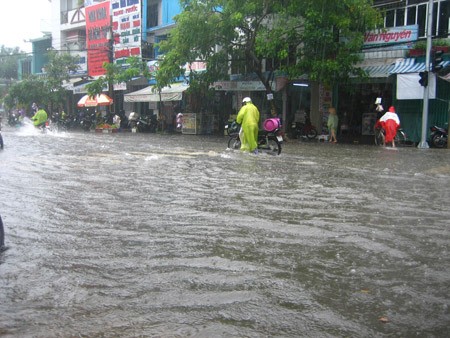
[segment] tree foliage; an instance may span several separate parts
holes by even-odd
[[[358,71],[355,65],[362,46],[364,33],[368,30],[376,27],[380,18],[378,12],[372,8],[370,0],[240,0],[181,0],[183,12],[175,17],[176,25],[166,41],[160,42],[160,48],[164,55],[159,65],[159,70],[156,77],[160,86],[166,85],[185,72],[184,66],[195,61],[207,62],[207,72],[201,76],[200,80],[210,83],[227,78],[230,65],[234,71],[243,74],[255,73],[265,86],[267,92],[271,92],[270,82],[271,78],[263,61],[269,59],[274,66],[269,71],[282,71],[292,78],[305,74],[312,80],[331,84],[341,80]],[[195,73],[191,82],[196,80]]]
[[[64,82],[68,82],[70,78],[70,74],[77,71],[78,67],[77,63],[78,57],[73,56],[67,53],[59,53],[52,51],[49,54],[49,61],[45,67],[45,71],[47,75],[46,80],[46,85],[50,90],[48,94],[48,100],[50,104],[55,104],[60,105],[64,100],[67,94],[66,90],[63,86]]]
[[[49,57],[49,61],[45,66],[46,77],[32,75],[25,79],[12,85],[9,90],[4,102],[8,107],[12,107],[16,106],[25,107],[30,105],[34,102],[46,106],[59,105],[63,106],[66,98],[67,92],[63,86],[64,82],[70,80],[70,73],[78,69],[77,58],[68,54],[62,54],[54,52],[50,52]]]
[[[26,55],[26,54],[20,51],[19,47],[11,48],[5,47],[3,44],[0,49],[0,79],[17,79],[18,75],[18,61]]]
[[[381,22],[380,13],[371,7],[372,1],[366,0],[336,0],[332,1],[322,0],[303,0],[297,11],[302,19],[300,34],[296,34],[296,39],[301,42],[296,45],[296,55],[297,62],[286,67],[289,73],[295,76],[307,74],[311,80],[332,84],[346,80],[351,74],[361,74],[361,70],[355,66],[360,59],[359,53],[363,45],[365,32],[377,27]],[[288,9],[288,16],[292,15],[292,10]]]
[[[11,86],[4,100],[5,105],[10,108],[16,107],[21,108],[30,107],[33,102],[45,105],[49,103],[49,93],[50,91],[45,80],[36,76],[32,75],[24,80],[16,83]]]
[[[93,96],[101,94],[105,89],[106,87],[111,86],[118,83],[127,82],[137,77],[142,76],[149,78],[150,77],[148,68],[145,62],[141,59],[137,57],[131,57],[127,59],[125,67],[118,64],[106,62],[102,66],[106,71],[104,76],[101,76],[97,79],[88,84],[86,87],[89,96]]]

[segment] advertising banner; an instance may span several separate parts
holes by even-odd
[[[405,26],[386,28],[375,31],[372,31],[365,33],[364,40],[364,48],[373,47],[381,47],[383,46],[397,44],[399,48],[407,48],[407,43],[409,43],[418,40],[418,25],[412,25],[408,26]]]
[[[187,113],[183,115],[182,133],[185,134],[196,134],[197,132],[197,127],[196,114],[194,113]]]
[[[86,44],[88,52],[88,74],[91,76],[100,76],[105,74],[105,69],[102,67],[103,63],[109,61],[109,55],[110,47],[109,42],[111,29],[110,10],[110,1],[106,1],[90,6],[86,7]]]
[[[114,59],[116,63],[123,64],[127,58],[132,56],[141,57],[141,0],[111,0],[113,33],[114,37]]]
[[[429,81],[427,87],[421,86],[419,82],[420,78],[419,73],[408,73],[406,74],[397,74],[397,84],[396,95],[398,100],[418,100],[423,99],[424,93],[424,89],[429,91],[429,99],[436,99],[436,77],[434,73],[430,73]]]

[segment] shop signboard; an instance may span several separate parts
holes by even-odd
[[[381,47],[391,45],[396,45],[390,47],[394,47],[398,49],[404,49],[409,48],[407,43],[417,41],[418,37],[418,25],[411,25],[407,26],[401,26],[397,27],[385,28],[374,31],[366,32],[364,36],[364,43],[363,48],[374,47]]]
[[[260,81],[219,81],[212,84],[216,90],[229,91],[264,91],[266,90],[263,83]],[[271,82],[271,89],[275,91],[276,84],[275,82]]]
[[[196,114],[194,113],[185,113],[184,115],[183,113],[183,118],[182,133],[185,134],[196,134],[197,132],[197,127]]]
[[[100,3],[86,7],[86,42],[88,53],[88,75],[94,77],[104,75],[107,71],[102,67],[103,63],[109,61],[109,35],[111,26],[110,25],[110,5],[109,1]]]
[[[129,0],[125,1],[121,0],[111,0],[112,18],[112,27],[114,43],[114,59],[116,63],[123,64],[125,63],[127,58],[134,56],[141,57],[141,26],[142,22],[141,17],[141,0]]]

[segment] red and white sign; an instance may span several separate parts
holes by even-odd
[[[121,0],[111,0],[112,20],[114,39],[114,56],[115,62],[124,63],[126,58],[133,56],[141,57],[141,26],[142,22],[141,15],[141,0],[129,0],[125,1]]]
[[[366,32],[364,38],[364,47],[383,45],[398,44],[406,43],[418,40],[418,25],[411,25],[409,26],[404,26],[388,28],[381,30]]]
[[[109,35],[111,30],[110,9],[110,1],[105,1],[101,3],[86,7],[86,41],[88,53],[88,74],[91,76],[99,76],[104,75],[106,71],[103,67],[103,63],[109,61],[109,52],[110,48],[109,43]]]

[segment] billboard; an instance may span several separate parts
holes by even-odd
[[[109,62],[110,43],[109,43],[111,36],[110,1],[106,1],[86,7],[86,44],[88,56],[88,76],[100,76],[105,74],[105,70],[102,66],[104,62]]]
[[[132,56],[141,57],[141,0],[111,0],[112,17],[112,21],[114,40],[114,58],[116,63],[124,64],[127,58]]]
[[[364,38],[364,48],[373,47],[380,47],[390,45],[397,45],[400,47],[406,48],[407,47],[406,43],[409,43],[418,40],[418,25],[411,25],[409,26],[405,26],[386,28],[374,31],[366,32]]]

